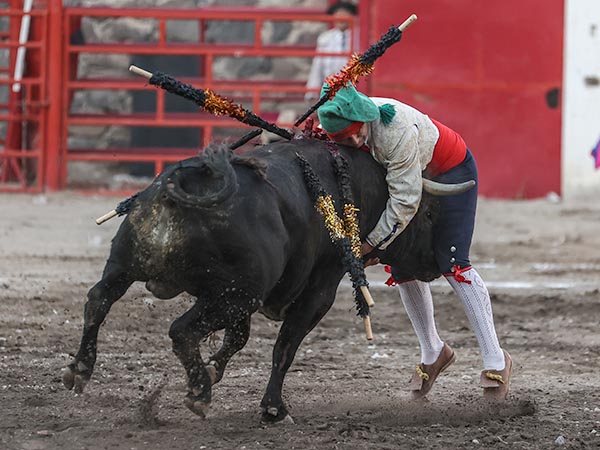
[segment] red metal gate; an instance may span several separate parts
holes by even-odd
[[[29,52],[24,84],[39,86],[34,97],[24,97],[28,115],[18,115],[13,111],[0,118],[20,123],[36,120],[36,138],[20,143],[13,131],[13,148],[5,148],[0,156],[3,166],[13,167],[15,157],[39,159],[33,185],[19,172],[17,181],[12,187],[19,190],[66,189],[69,163],[74,161],[103,162],[152,162],[157,173],[167,164],[197,153],[198,147],[163,148],[135,147],[87,148],[69,146],[69,135],[74,127],[99,127],[117,125],[124,127],[193,127],[199,131],[200,147],[215,139],[215,129],[226,128],[229,136],[241,135],[248,130],[247,126],[226,117],[216,117],[196,110],[184,113],[166,111],[165,91],[148,86],[143,80],[127,72],[128,64],[124,64],[121,76],[77,77],[78,58],[82,55],[125,55],[135,64],[135,55],[185,55],[195,58],[201,67],[199,76],[178,78],[199,88],[209,88],[232,99],[271,121],[278,120],[277,103],[281,101],[302,101],[306,92],[304,79],[222,79],[213,74],[213,62],[220,57],[246,58],[253,57],[282,58],[306,58],[307,65],[316,54],[314,47],[308,44],[290,46],[264,43],[263,30],[266,23],[304,21],[331,22],[332,18],[319,10],[293,8],[223,8],[213,7],[194,9],[100,8],[63,8],[61,0],[34,1],[37,9],[33,14],[41,19],[31,31],[41,40],[27,42],[27,48],[39,49],[36,60],[29,60],[35,56]],[[72,111],[71,102],[75,93],[87,91],[105,92],[117,90],[135,91],[150,90],[156,95],[156,110],[151,112],[76,113]],[[77,42],[72,39],[84,20],[101,20],[106,18],[133,18],[142,21],[156,21],[157,37],[150,42]],[[209,43],[204,40],[204,25],[210,21],[229,21],[250,23],[255,31],[252,43]],[[171,42],[167,36],[167,26],[183,22],[197,22],[199,33],[198,42]],[[21,14],[21,0],[13,0],[18,7],[0,12],[15,18]],[[18,47],[13,35],[3,46],[13,49]],[[8,184],[0,180],[0,189],[8,190]],[[10,84],[14,80],[7,78],[0,82]],[[278,125],[291,126],[292,117],[289,122]]]
[[[196,127],[201,136],[201,145],[205,146],[215,138],[214,131],[218,128],[227,128],[229,136],[246,132],[247,126],[226,117],[217,117],[197,110],[193,112],[169,112],[165,108],[165,91],[146,86],[143,80],[128,73],[125,66],[121,77],[111,79],[103,78],[72,79],[68,76],[70,67],[80,54],[171,55],[185,55],[196,58],[201,68],[199,77],[178,77],[183,81],[202,88],[209,88],[229,97],[270,121],[277,122],[278,114],[277,108],[267,109],[265,103],[270,102],[274,105],[281,101],[300,101],[305,93],[304,80],[289,80],[225,79],[217,77],[213,71],[214,62],[217,57],[231,57],[240,58],[257,57],[278,58],[301,57],[312,58],[315,54],[314,47],[307,45],[290,46],[264,43],[263,26],[266,22],[331,21],[330,17],[313,10],[241,8],[220,8],[212,7],[192,10],[71,8],[64,9],[63,25],[65,40],[71,33],[71,25],[85,18],[125,17],[157,21],[158,37],[152,42],[137,42],[133,43],[113,42],[78,45],[65,41],[63,60],[63,98],[69,97],[75,91],[100,89],[153,90],[156,95],[156,110],[151,113],[140,113],[85,115],[70,113],[69,108],[63,107],[63,129],[68,130],[73,126],[99,126],[117,123],[121,126],[184,127]],[[197,153],[198,148],[119,148],[97,149],[68,148],[65,132],[60,146],[62,163],[56,183],[49,173],[48,188],[65,188],[66,164],[70,161],[147,161],[155,163],[155,174],[161,171],[165,163],[176,161]],[[254,30],[253,42],[228,44],[208,43],[203,40],[204,25],[210,21],[228,21],[251,23]],[[196,21],[199,29],[199,43],[170,42],[167,38],[167,24],[179,21]],[[278,123],[282,126],[291,126],[291,123]],[[154,67],[144,67],[152,71]]]
[[[37,4],[28,14],[24,13],[23,2],[19,0],[10,0],[0,12],[0,17],[8,18],[3,23],[8,25],[7,29],[0,30],[0,48],[5,54],[8,65],[0,68],[0,94],[3,98],[0,108],[0,123],[3,129],[0,138],[0,191],[40,192],[44,184],[45,155],[44,149],[47,127],[46,118],[47,100],[47,71],[49,10],[46,6]],[[19,67],[29,67],[25,77],[20,71]]]

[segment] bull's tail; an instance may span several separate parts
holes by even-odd
[[[224,202],[237,192],[238,188],[237,176],[231,163],[232,153],[226,145],[215,145],[209,147],[196,158],[184,165],[180,164],[175,166],[170,174],[166,178],[164,188],[166,195],[175,202],[197,208],[209,208]]]

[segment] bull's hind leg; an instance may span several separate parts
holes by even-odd
[[[319,322],[331,307],[334,301],[337,283],[332,285],[330,280],[313,281],[313,287],[324,283],[326,288],[315,289],[309,288],[290,306],[280,330],[273,352],[273,360],[271,373],[267,388],[261,403],[262,421],[267,422],[278,422],[286,418],[289,414],[282,398],[282,390],[285,376],[293,361],[298,348],[304,338]]]
[[[201,325],[202,317],[206,309],[206,302],[198,299],[195,304],[185,313],[173,322],[169,330],[173,351],[182,364],[186,372],[188,381],[188,392],[185,404],[191,411],[200,416],[204,417],[211,403],[211,378],[202,360],[199,347],[200,340],[211,331]]]
[[[79,349],[74,359],[63,372],[63,383],[67,389],[74,389],[76,393],[81,393],[91,377],[96,359],[98,331],[111,307],[127,290],[133,281],[125,272],[115,267],[107,266],[101,280],[91,288],[87,295],[88,299],[85,305],[83,333]]]
[[[168,333],[172,340],[174,352],[181,362],[186,372],[188,380],[188,392],[185,403],[188,408],[196,414],[204,417],[210,407],[212,392],[212,386],[222,378],[226,365],[230,358],[242,348],[248,340],[250,328],[250,314],[242,313],[240,318],[232,325],[228,325],[229,320],[234,320],[235,315],[218,314],[218,319],[214,313],[206,310],[206,305],[204,301],[198,300],[194,306],[179,318],[174,321]],[[225,334],[222,346],[211,358],[208,365],[204,365],[201,355],[199,345],[201,340],[211,332],[225,327]]]
[[[226,328],[221,347],[215,354],[211,356],[207,368],[213,385],[220,381],[224,375],[225,368],[231,357],[245,346],[249,337],[251,319],[249,315],[248,317],[231,326]]]

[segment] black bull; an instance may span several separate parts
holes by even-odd
[[[134,281],[145,281],[147,289],[160,298],[171,298],[184,291],[197,298],[196,304],[172,323],[169,333],[175,353],[186,370],[188,382],[187,407],[203,416],[211,401],[211,387],[222,378],[227,363],[248,341],[252,313],[259,311],[270,319],[283,321],[273,351],[272,371],[261,405],[263,421],[279,421],[289,414],[281,398],[284,378],[304,337],[315,327],[333,304],[337,287],[345,273],[340,256],[309,196],[295,153],[301,154],[311,165],[339,208],[338,188],[332,164],[332,156],[323,142],[309,138],[267,145],[233,158],[225,148],[208,149],[200,156],[186,160],[165,170],[139,197],[117,232],[101,279],[89,292],[85,308],[83,333],[78,353],[62,375],[66,387],[81,392],[93,373],[98,331],[111,307],[127,290]],[[422,280],[430,280],[440,275],[432,253],[432,230],[436,217],[436,200],[425,192],[418,212],[409,226],[380,257],[383,263],[401,266]],[[373,228],[385,207],[388,196],[384,169],[367,153],[357,149],[341,148],[341,153],[348,161],[355,204],[359,209],[361,239]],[[204,363],[199,350],[200,341],[213,332],[225,329],[222,346]]]

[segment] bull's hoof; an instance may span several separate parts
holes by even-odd
[[[267,408],[263,407],[261,409],[261,422],[267,424],[294,424],[294,420],[289,414],[285,406],[279,408],[272,406]]]
[[[215,360],[211,359],[205,366],[205,368],[211,380],[212,385],[214,385],[221,381],[223,377],[224,373],[224,366],[222,366]]]
[[[204,419],[205,419],[209,409],[210,408],[210,404],[194,398],[188,395],[184,402],[186,407],[195,414],[199,416]]]
[[[63,384],[68,390],[73,390],[77,394],[81,394],[84,390],[84,389],[90,378],[90,377],[80,372],[76,371],[73,367],[69,366],[63,370],[62,376]]]
[[[205,368],[211,381],[211,385],[215,384],[219,381],[218,376],[217,369],[214,364],[206,364]]]

